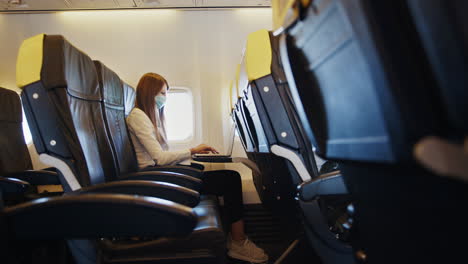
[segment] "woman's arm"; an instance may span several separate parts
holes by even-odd
[[[191,154],[190,150],[176,151],[164,151],[155,136],[154,127],[152,123],[145,113],[141,111],[132,111],[127,120],[127,124],[132,132],[150,155],[157,165],[170,165],[175,164],[182,161],[190,158]]]

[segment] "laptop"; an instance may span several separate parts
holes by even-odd
[[[235,134],[235,124],[233,124],[231,128],[230,135],[230,144],[228,148],[227,153],[224,154],[220,153],[216,154],[212,153],[206,154],[194,154],[194,157],[231,157],[233,149]]]

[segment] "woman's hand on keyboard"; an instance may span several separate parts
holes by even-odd
[[[192,155],[195,154],[207,154],[211,152],[211,153],[218,154],[219,152],[215,149],[212,147],[205,144],[201,144],[195,147],[190,149]]]

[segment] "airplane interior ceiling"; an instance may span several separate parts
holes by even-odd
[[[127,9],[132,8],[136,9],[157,8],[204,8],[255,7],[271,7],[271,0],[43,0],[39,1],[33,0],[0,0],[0,12],[22,12],[55,11],[62,11],[82,9]]]

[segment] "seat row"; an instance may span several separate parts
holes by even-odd
[[[58,178],[66,195],[24,202],[3,209],[14,239],[40,238],[44,239],[57,238],[66,239],[76,263],[154,262],[163,263],[225,263],[225,239],[215,197],[200,196],[201,180],[201,170],[190,167],[172,166],[157,167],[141,172],[137,170],[136,157],[126,128],[125,117],[134,105],[135,90],[126,84],[111,70],[99,61],[94,61],[61,36],[41,34],[24,41],[19,51],[17,66],[17,84],[22,90],[21,97],[36,149],[42,162],[57,169]]]
[[[279,55],[280,39],[265,29],[249,34],[238,77],[239,96],[231,114],[236,125],[248,157],[258,165],[261,173],[254,176],[254,181],[263,203],[271,208],[279,216],[283,218],[287,227],[296,229],[292,234],[294,240],[301,240],[301,234],[305,232],[310,239],[310,244],[314,246],[325,263],[353,263],[352,249],[348,242],[349,231],[342,226],[348,224],[347,208],[351,203],[343,178],[335,164],[318,158],[314,151],[314,141],[307,137],[307,132],[301,123],[291,97],[289,85]]]
[[[467,70],[466,17],[461,15],[468,7],[461,2],[405,0],[388,2],[360,0],[298,1],[273,1],[276,28],[275,32],[259,31],[249,36],[240,70],[238,84],[240,88],[239,98],[233,108],[232,115],[248,157],[258,163],[263,163],[255,158],[260,153],[271,153],[286,160],[289,173],[278,172],[274,177],[289,178],[289,183],[298,189],[282,184],[274,194],[261,191],[269,188],[257,182],[269,182],[269,173],[262,173],[256,183],[259,193],[270,195],[272,200],[282,191],[292,192],[289,197],[297,197],[300,214],[310,242],[324,263],[415,263],[456,262],[463,258],[461,246],[457,239],[461,231],[450,227],[456,219],[464,218],[464,210],[459,209],[468,203],[467,183],[439,176],[441,171],[452,177],[462,174],[463,156],[457,156],[446,148],[423,144],[434,136],[454,146],[463,142],[468,134],[466,74]],[[320,165],[319,159],[327,160],[324,165]]]

